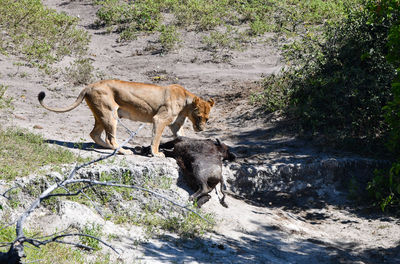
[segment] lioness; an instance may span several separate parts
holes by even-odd
[[[175,84],[167,86],[161,86],[150,84],[123,81],[119,80],[104,80],[89,85],[83,89],[76,100],[71,106],[64,108],[55,108],[47,106],[43,102],[45,95],[44,91],[39,93],[38,98],[41,105],[46,109],[51,111],[60,113],[69,111],[75,108],[85,99],[95,118],[95,124],[93,129],[90,134],[95,143],[106,148],[115,149],[119,147],[116,141],[117,113],[119,118],[128,118],[132,120],[137,121],[153,123],[153,138],[151,144],[151,153],[153,156],[164,157],[164,154],[159,152],[159,146],[162,133],[165,128],[168,124],[175,138],[176,137],[183,134],[181,128],[187,116],[193,124],[193,128],[196,132],[204,130],[211,109],[214,104],[214,100],[205,101],[191,93],[179,85]],[[130,150],[121,149],[118,151],[123,154],[133,154]],[[105,142],[101,137],[102,131],[105,131]]]

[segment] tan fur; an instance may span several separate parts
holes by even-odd
[[[181,128],[185,121],[186,117],[193,123],[193,127],[196,132],[204,130],[211,108],[214,104],[214,100],[205,101],[191,93],[179,85],[175,84],[167,86],[161,86],[150,84],[121,81],[119,80],[104,80],[89,85],[83,89],[76,100],[71,106],[63,108],[53,108],[45,105],[43,102],[45,95],[43,91],[39,95],[39,101],[42,106],[48,110],[56,112],[66,112],[75,108],[85,99],[95,118],[95,124],[90,136],[97,144],[107,148],[115,149],[119,147],[116,141],[117,113],[119,118],[128,118],[135,121],[153,123],[153,137],[151,145],[151,151],[154,156],[164,156],[159,150],[160,140],[164,129],[168,124],[175,137],[182,134]],[[130,150],[120,149],[120,153],[125,154],[131,154]],[[105,142],[101,137],[102,131],[105,131]]]

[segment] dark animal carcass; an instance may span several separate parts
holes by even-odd
[[[200,207],[212,197],[208,193],[212,191],[219,182],[221,187],[220,189],[223,195],[219,202],[225,207],[228,207],[225,201],[225,186],[222,175],[222,161],[227,160],[231,161],[235,160],[236,156],[230,152],[228,146],[222,143],[218,139],[214,141],[210,139],[195,139],[184,137],[179,137],[174,140],[161,144],[160,147],[164,149],[173,149],[169,151],[164,151],[165,155],[174,158],[183,171],[184,178],[190,188],[196,191],[193,195],[190,196],[190,200],[197,201],[197,206]]]

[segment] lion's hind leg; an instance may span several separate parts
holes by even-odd
[[[97,144],[103,147],[108,148],[110,147],[104,142],[104,141],[101,137],[101,135],[104,130],[104,128],[100,121],[96,118],[95,119],[95,124],[93,129],[90,134],[90,136],[96,144]]]
[[[119,146],[116,140],[117,125],[118,121],[111,111],[110,110],[107,114],[102,116],[101,119],[105,132],[105,142],[107,148],[115,149],[119,148]],[[122,154],[127,155],[132,154],[132,151],[121,148],[120,148],[118,152]]]

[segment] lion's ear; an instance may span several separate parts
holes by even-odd
[[[208,101],[211,107],[214,106],[215,102],[211,97],[209,100],[210,101]]]

